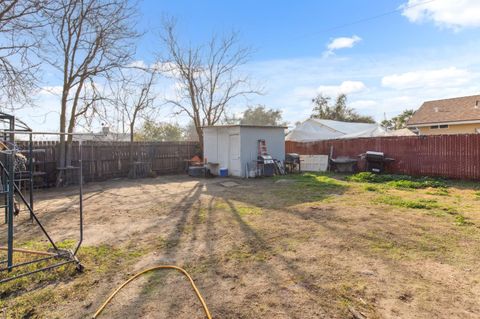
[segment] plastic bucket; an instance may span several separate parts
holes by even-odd
[[[220,168],[219,171],[219,176],[224,177],[228,177],[228,168]]]

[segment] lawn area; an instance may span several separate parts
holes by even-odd
[[[369,318],[480,318],[480,184],[393,176],[381,179],[367,175],[356,176],[303,174],[261,179],[229,179],[238,185],[227,187],[222,185],[227,179],[193,179],[185,176],[164,176],[151,179],[110,181],[85,185],[85,239],[79,257],[86,269],[79,274],[70,266],[0,285],[0,309],[4,308],[8,318],[89,318],[117,286],[139,270],[159,264],[174,264],[184,267],[192,276],[205,299],[214,318],[354,318],[353,312]],[[129,285],[116,297],[99,318],[204,318],[201,307],[186,279],[177,273],[162,271],[147,275]],[[75,188],[38,192],[36,208],[54,238],[64,247],[73,247],[77,235],[76,202]],[[39,231],[28,220],[28,213],[22,212],[16,219],[16,246],[40,249],[48,246]],[[1,245],[5,244],[5,225],[0,227]]]

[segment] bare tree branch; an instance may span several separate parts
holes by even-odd
[[[42,29],[45,23],[41,15],[46,6],[50,5],[50,1],[26,0],[2,0],[0,3],[0,93],[2,104],[6,104],[12,107],[16,104],[28,102],[37,80],[36,72],[39,65],[35,60],[38,50],[41,46],[40,39],[42,39]]]
[[[178,38],[175,32],[175,22],[171,20],[164,23],[164,31],[161,37],[161,41],[165,47],[165,53],[160,55],[158,64],[161,71],[175,80],[179,87],[176,99],[168,99],[167,102],[176,107],[179,113],[185,113],[193,120],[199,138],[203,150],[203,137],[202,126],[217,124],[222,118],[231,102],[237,98],[255,94],[262,94],[259,90],[251,88],[249,78],[239,73],[241,68],[250,59],[251,49],[239,46],[238,33],[233,33],[228,36],[220,38],[214,35],[206,46],[192,47],[182,47],[178,42]]]
[[[134,42],[139,35],[135,30],[135,23],[136,13],[129,0],[57,0],[54,5],[45,10],[45,15],[51,29],[52,37],[49,37],[48,50],[43,57],[45,61],[61,72],[63,81],[60,110],[60,132],[73,132],[80,116],[84,116],[90,111],[95,113],[94,107],[99,98],[95,83],[101,79],[108,79],[113,76],[114,72],[125,66],[130,62],[135,51]],[[61,167],[69,164],[65,138],[62,134],[60,141],[60,154],[59,158]],[[67,143],[71,143],[73,137],[69,136]]]
[[[106,99],[104,100],[107,105],[106,110],[115,110],[119,113],[123,114],[122,121],[127,124],[130,135],[130,139],[133,143],[134,137],[136,122],[141,118],[150,117],[154,111],[159,108],[154,103],[158,98],[154,91],[154,87],[158,73],[153,69],[134,67],[124,68],[120,74],[120,78],[115,81],[111,80],[108,84],[108,92],[104,93]]]

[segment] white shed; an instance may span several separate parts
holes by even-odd
[[[280,126],[235,125],[222,125],[220,126],[208,126],[203,128],[204,150],[204,157],[209,164],[213,174],[218,175],[219,168],[227,168],[230,176],[243,177],[247,175],[246,167],[248,166],[250,171],[258,155],[258,140],[265,140],[268,154],[273,158],[282,161],[285,159],[285,131],[286,127]]]

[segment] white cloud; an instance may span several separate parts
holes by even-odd
[[[326,54],[328,55],[332,54],[336,50],[347,48],[351,48],[363,39],[355,35],[351,36],[353,37],[341,37],[333,39],[327,46],[327,50]]]
[[[302,86],[294,88],[293,93],[293,98],[296,99],[305,100],[309,101],[317,95],[320,94],[331,97],[335,97],[340,94],[347,94],[347,95],[364,91],[367,87],[363,82],[359,81],[344,81],[338,85],[322,85],[316,88],[312,87],[306,87]]]
[[[420,22],[433,21],[437,26],[445,27],[457,30],[462,28],[473,27],[480,27],[480,1],[476,0],[438,0],[425,2],[424,0],[410,0],[402,6],[403,10],[402,14],[408,18],[411,22]]]
[[[385,76],[381,79],[382,86],[397,89],[407,89],[425,87],[435,88],[442,87],[449,87],[461,85],[467,83],[472,78],[472,74],[467,70],[454,67],[447,68],[430,70],[419,70],[400,74],[396,74]]]
[[[335,96],[339,94],[347,94],[357,93],[365,90],[366,86],[363,82],[359,81],[344,81],[339,85],[323,85],[318,87],[316,91],[320,93],[324,94],[328,96]]]

